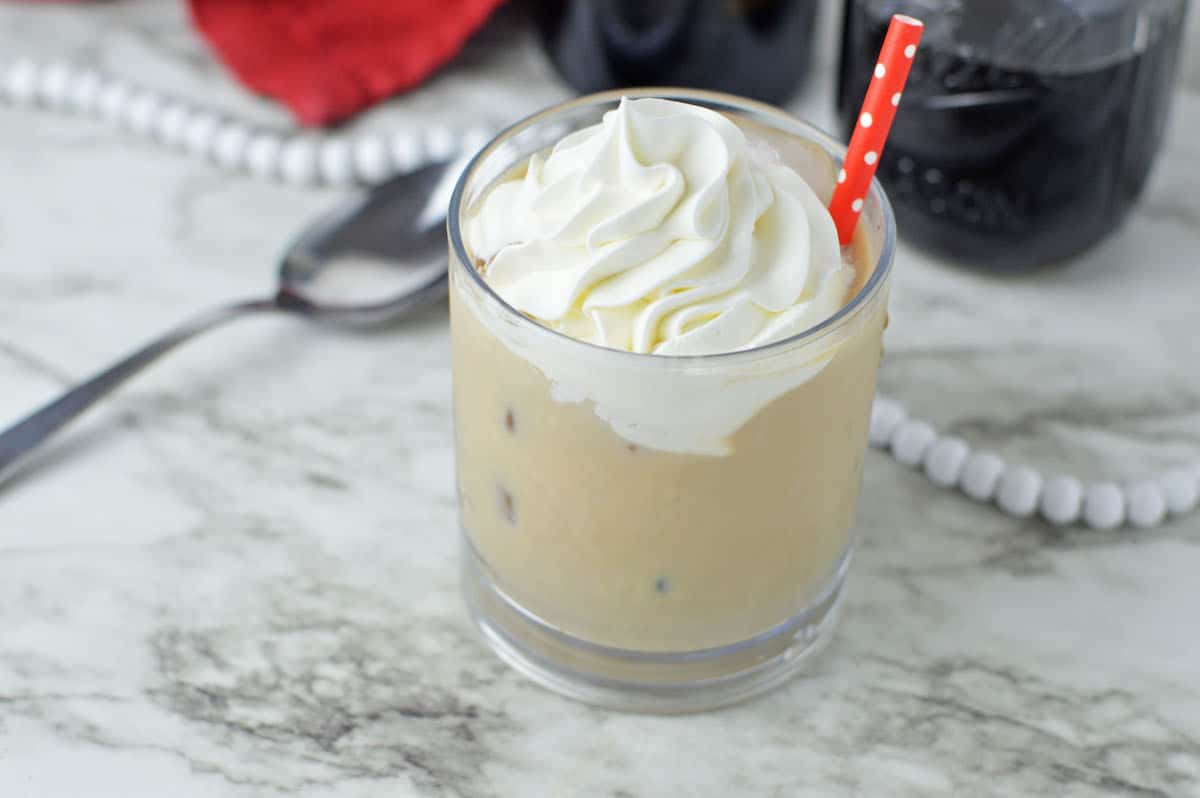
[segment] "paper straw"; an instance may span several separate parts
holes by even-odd
[[[849,144],[847,154],[829,208],[843,246],[850,242],[897,110],[924,26],[922,21],[900,14],[893,16],[885,38]]]

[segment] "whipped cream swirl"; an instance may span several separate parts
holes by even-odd
[[[548,155],[533,155],[524,173],[494,186],[465,220],[468,248],[485,263],[484,278],[506,302],[550,328],[587,342],[638,353],[701,355],[749,349],[795,335],[828,318],[840,308],[853,281],[853,270],[844,264],[831,216],[810,185],[765,145],[752,145],[739,127],[721,114],[701,107],[659,99],[624,100],[598,124],[563,138]]]

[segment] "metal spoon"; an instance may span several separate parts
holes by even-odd
[[[438,163],[383,183],[362,196],[346,202],[310,225],[282,256],[275,296],[235,303],[193,318],[42,407],[0,434],[0,484],[13,474],[30,453],[58,430],[140,370],[185,341],[230,320],[265,311],[281,311],[324,322],[353,327],[374,326],[393,321],[444,296],[447,285],[445,218],[450,182],[458,172],[447,163]]]

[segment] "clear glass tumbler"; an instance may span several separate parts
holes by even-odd
[[[694,711],[740,700],[775,686],[800,669],[828,638],[835,623],[854,542],[853,529],[882,335],[895,230],[890,206],[877,183],[869,191],[855,245],[862,267],[855,294],[836,315],[802,334],[757,349],[707,356],[667,357],[600,348],[544,328],[503,302],[482,277],[461,228],[464,215],[494,181],[572,130],[595,124],[624,97],[655,96],[706,106],[776,143],[787,161],[790,144],[818,149],[832,170],[845,149],[829,136],[769,106],[727,95],[689,90],[627,90],[584,97],[537,114],[504,131],[479,153],[460,178],[449,209],[451,320],[458,481],[463,541],[463,583],[469,609],[489,644],[507,662],[545,686],[584,701],[621,709],[660,712]],[[683,453],[630,442],[630,426],[644,402],[671,403],[673,422],[710,425],[720,451]],[[573,377],[585,375],[593,394],[581,392]]]

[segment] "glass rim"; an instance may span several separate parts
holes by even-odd
[[[602,353],[608,357],[625,357],[644,363],[665,363],[681,365],[756,358],[780,353],[821,338],[848,323],[877,294],[891,272],[897,241],[896,224],[891,204],[877,178],[873,178],[867,195],[878,200],[883,222],[883,240],[870,277],[838,311],[820,322],[794,335],[756,347],[709,354],[679,355],[633,352],[577,339],[539,323],[512,306],[489,285],[468,255],[461,231],[462,206],[467,187],[483,161],[513,136],[573,109],[619,101],[623,98],[657,98],[684,101],[697,100],[707,108],[715,105],[732,110],[747,110],[782,123],[779,129],[800,128],[807,139],[820,145],[833,157],[836,167],[845,161],[846,145],[819,128],[769,104],[722,92],[674,87],[640,87],[605,91],[577,97],[532,113],[500,131],[468,161],[456,182],[448,205],[447,226],[451,250],[477,287],[509,317],[556,339]]]

